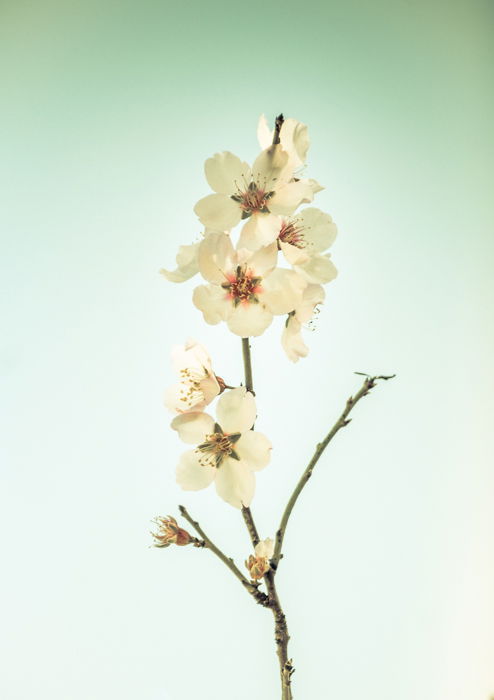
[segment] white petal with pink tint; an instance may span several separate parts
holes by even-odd
[[[228,458],[221,463],[217,471],[215,482],[216,489],[219,496],[231,505],[239,509],[243,506],[249,506],[252,500],[255,490],[255,478],[253,473],[244,462]]]
[[[272,445],[268,438],[263,434],[252,430],[249,430],[243,433],[235,445],[235,449],[240,459],[249,465],[254,472],[262,469],[269,463],[271,456]]]
[[[216,477],[216,468],[211,466],[199,463],[199,454],[193,449],[182,454],[176,472],[176,480],[182,489],[195,491],[203,489],[209,486]]]
[[[252,393],[248,392],[244,386],[224,392],[218,401],[216,410],[217,414],[217,421],[224,432],[230,434],[250,430],[255,421],[256,415],[256,409],[255,400]]]

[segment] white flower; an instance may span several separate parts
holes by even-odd
[[[220,393],[220,386],[212,369],[211,359],[206,349],[194,340],[189,339],[184,346],[175,346],[172,351],[172,362],[175,370],[179,375],[180,381],[169,388],[165,394],[165,404],[170,410],[180,413],[184,413],[192,411],[200,411]]]
[[[267,538],[265,540],[261,540],[255,547],[255,555],[250,555],[248,560],[245,561],[245,565],[249,572],[252,579],[257,580],[261,578],[269,571],[270,567],[269,561],[274,553],[274,540]]]
[[[309,284],[304,291],[301,301],[289,316],[282,334],[282,346],[286,354],[291,361],[296,362],[302,357],[307,357],[309,350],[308,346],[303,341],[301,333],[302,324],[310,320],[313,316],[317,305],[323,303],[325,296],[325,292],[322,286],[318,284]]]
[[[224,231],[232,229],[244,218],[262,216],[271,213],[291,215],[302,202],[311,202],[314,195],[314,186],[307,181],[297,181],[293,179],[293,170],[289,163],[289,157],[279,144],[267,148],[260,153],[251,169],[248,164],[229,152],[218,153],[205,161],[205,173],[207,181],[215,193],[207,196],[198,201],[194,210],[204,226]]]
[[[255,252],[245,250],[235,251],[229,237],[224,234],[211,234],[205,241],[199,256],[199,268],[202,275],[211,284],[198,286],[193,292],[193,302],[202,312],[207,323],[214,324],[225,321],[232,332],[242,337],[261,335],[270,324],[274,315],[289,313],[295,308],[307,283],[292,270],[276,268],[278,250],[276,242]]]
[[[242,229],[238,246],[254,250],[275,240],[288,263],[310,283],[323,284],[327,283],[336,277],[337,271],[328,254],[321,254],[331,246],[337,236],[337,228],[330,215],[314,207],[307,207],[294,217],[287,218],[273,215],[266,217],[261,226],[249,226],[249,221]]]
[[[219,400],[217,406],[217,422],[206,413],[186,413],[175,417],[170,426],[178,432],[181,439],[188,444],[197,444],[196,448],[183,454],[177,468],[177,482],[185,490],[199,490],[207,487],[214,481],[218,495],[224,500],[237,508],[250,505],[255,491],[255,481],[254,472],[264,468],[270,461],[271,443],[263,434],[250,430],[256,418],[256,409],[254,397],[243,386],[224,393]]]

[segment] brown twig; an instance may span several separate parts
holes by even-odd
[[[392,379],[395,375],[383,376],[373,376],[365,375],[366,377],[360,390],[353,396],[348,399],[344,410],[332,428],[321,442],[317,446],[313,456],[298,482],[289,500],[282,517],[276,535],[276,541],[274,553],[271,562],[271,566],[276,570],[282,556],[281,552],[285,533],[289,518],[296,502],[306,484],[312,475],[313,470],[324,451],[330,442],[341,428],[345,427],[352,420],[347,418],[349,414],[358,401],[368,394],[375,385],[378,380],[387,380]]]
[[[282,695],[282,700],[292,700],[291,681],[291,676],[294,671],[292,660],[288,658],[288,643],[290,638],[285,615],[278,595],[275,583],[276,570],[270,569],[264,576],[268,597],[268,606],[272,611],[275,623],[275,639],[277,655],[279,660]],[[248,391],[253,392],[252,366],[251,361],[249,338],[242,338],[242,346],[245,380],[245,385]],[[254,548],[260,540],[252,513],[249,507],[244,506],[241,511]]]
[[[269,607],[269,600],[267,595],[258,589],[258,584],[254,584],[245,577],[235,564],[233,559],[225,555],[212,541],[206,534],[197,521],[192,518],[184,506],[180,505],[179,508],[181,515],[185,518],[201,537],[205,548],[210,549],[232,572],[250,594],[255,598],[256,602],[266,607]]]

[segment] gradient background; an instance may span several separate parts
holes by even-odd
[[[156,273],[161,266],[172,267],[178,244],[192,242],[200,229],[191,207],[209,191],[201,172],[205,157],[228,148],[249,161],[255,156],[257,115],[282,112],[310,124],[309,174],[327,185],[315,204],[331,213],[341,229],[332,256],[340,272],[310,337],[311,355],[294,367],[280,351],[280,318],[253,346],[254,378],[258,395],[259,427],[274,441],[273,463],[260,475],[253,509],[263,536],[273,535],[286,499],[314,448],[361,380],[352,371],[399,374],[356,407],[352,423],[327,450],[292,516],[278,582],[291,630],[296,700],[486,700],[494,692],[493,323],[493,3],[479,1],[395,1],[199,3],[4,0],[0,3],[2,307],[1,375],[2,389],[2,658],[1,697],[7,700],[270,700],[279,696],[271,616],[252,602],[212,554],[191,549],[149,550],[149,519],[185,503],[214,539],[241,563],[250,551],[239,513],[208,491],[185,495],[174,483],[174,467],[183,446],[169,428],[160,397],[173,378],[168,358],[171,346],[192,335],[210,347],[217,372],[234,384],[242,378],[240,341],[221,326],[207,327],[189,299],[195,282],[174,287]]]

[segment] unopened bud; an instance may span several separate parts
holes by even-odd
[[[245,565],[249,572],[252,579],[256,580],[260,579],[269,571],[270,567],[269,560],[265,557],[255,557],[252,555],[250,555],[248,560],[245,561]]]
[[[257,580],[263,577],[270,569],[270,565],[269,561],[274,552],[274,541],[268,537],[264,540],[262,540],[255,546],[255,555],[250,555],[248,560],[244,561],[252,579]]]
[[[175,544],[179,546],[185,546],[195,541],[195,539],[185,530],[179,527],[176,521],[172,516],[155,518],[153,522],[158,527],[157,532],[153,532],[151,533],[154,540],[154,546],[159,547],[167,547],[172,544]]]

